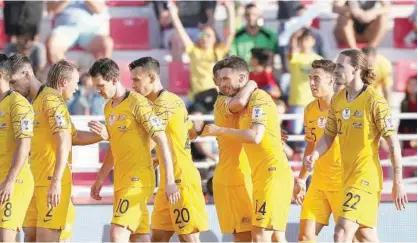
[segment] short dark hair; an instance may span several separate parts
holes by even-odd
[[[299,36],[299,40],[302,40],[308,37],[310,37],[314,38],[314,34],[313,34],[312,30],[311,30],[308,28],[303,28],[302,31],[302,33],[300,37]]]
[[[271,66],[272,64],[273,57],[273,53],[270,51],[266,49],[260,48],[252,48],[251,51],[252,57],[256,59],[259,63],[261,65],[264,67]]]
[[[52,65],[52,66],[48,73],[47,78],[46,86],[53,88],[58,88],[58,82],[62,80],[69,80],[74,71],[78,71],[78,69],[77,65],[65,60],[60,60],[60,61]]]
[[[377,49],[372,47],[364,47],[362,50],[363,53],[367,55],[371,55],[375,56],[377,53]]]
[[[320,59],[322,60],[316,60],[312,62],[312,68],[314,69],[318,69],[318,68],[322,69],[326,72],[330,74],[332,74],[334,71],[336,67],[336,65],[333,61],[324,59]]]
[[[134,61],[129,64],[129,70],[132,70],[138,67],[144,68],[144,69],[153,71],[154,72],[159,75],[160,73],[160,66],[159,61],[154,58],[150,57],[142,57],[144,58],[140,58]]]
[[[244,72],[248,74],[249,73],[249,69],[247,64],[244,59],[241,58],[237,56],[230,56],[226,58],[225,58],[222,63],[219,69],[230,68],[234,70]]]
[[[101,75],[103,79],[107,81],[111,81],[113,79],[118,79],[120,75],[120,70],[117,64],[112,59],[108,58],[103,58],[94,62],[92,66],[89,71],[89,75],[92,77],[96,77],[100,75]]]
[[[214,64],[212,71],[213,71],[213,75],[215,78],[217,71],[218,71],[222,68],[223,62],[223,60],[218,61],[215,65]]]
[[[32,64],[30,58],[27,56],[20,54],[13,54],[9,59],[11,65],[11,69],[12,73],[16,73],[17,72],[21,69],[25,67],[27,67],[31,69],[33,73],[33,71]]]
[[[251,8],[257,7],[254,3],[250,3],[245,6],[245,11]]]

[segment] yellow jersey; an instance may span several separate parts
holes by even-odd
[[[346,94],[346,89],[344,89],[333,97],[328,116],[325,134],[332,136],[338,136],[340,144],[342,169],[343,169],[343,187],[355,187],[370,192],[381,190],[383,181],[382,170],[378,155],[379,141],[381,136],[388,136],[394,133],[395,128],[393,123],[389,106],[384,98],[378,94],[376,90],[371,87],[366,86],[356,99],[347,103]]]
[[[68,108],[62,96],[55,89],[45,86],[41,86],[37,96],[32,103],[35,115],[34,118],[34,136],[31,143],[30,166],[33,176],[34,176],[35,186],[49,186],[54,172],[56,159],[57,143],[54,134],[61,131],[68,131],[71,135],[75,132],[72,125]],[[70,169],[71,159],[71,150],[66,165],[61,182],[64,185],[72,182],[72,177]]]
[[[193,126],[193,124],[189,118],[185,105],[182,99],[173,93],[163,90],[153,104],[155,114],[159,117],[162,122],[162,127],[165,131],[172,156],[173,162],[175,180],[176,184],[188,184],[201,185],[201,179],[200,174],[193,162],[191,154],[191,149],[189,135],[189,131]],[[165,173],[166,175],[165,167],[162,165],[160,177],[161,179],[160,187],[165,189],[166,181]],[[163,161],[162,152],[157,145],[156,149],[159,160],[161,163]]]
[[[219,184],[231,186],[238,185],[244,185],[247,183],[251,183],[251,171],[248,159],[243,148],[242,142],[227,136],[221,136],[223,135],[217,137],[219,152],[219,160],[214,173],[214,184]],[[217,99],[214,106],[214,122],[216,126],[238,129],[239,127],[240,113],[235,114],[231,113],[228,107],[229,103],[229,97],[220,94]]]
[[[33,125],[34,113],[31,105],[26,99],[17,92],[9,91],[7,95],[0,101],[0,179],[0,183],[5,180],[11,167],[13,158],[17,147],[16,139],[29,138],[33,137]],[[17,177],[17,180],[22,180],[30,176],[30,171],[27,158],[20,172]]]
[[[329,191],[335,191],[342,190],[342,177],[341,160],[339,142],[337,138],[328,151],[315,162],[314,169],[314,173],[311,182],[316,184],[320,190]],[[320,139],[324,132],[328,115],[328,110],[321,111],[319,105],[319,100],[315,99],[305,107],[304,114],[305,142],[313,143],[314,147]]]
[[[107,102],[104,109],[106,126],[110,137],[109,139],[114,160],[114,191],[131,186],[148,187],[155,187],[155,177],[150,150],[150,139],[154,136],[156,132],[164,131],[161,121],[155,114],[151,103],[143,96],[139,94],[127,91],[124,100],[115,107],[112,107],[112,99]]]
[[[242,111],[239,123],[239,129],[250,129],[253,124],[260,124],[266,127],[264,136],[260,144],[256,144],[244,143],[243,145],[249,160],[252,171],[252,179],[254,187],[264,184],[271,179],[271,172],[276,170],[281,171],[287,170],[291,171],[288,161],[283,149],[281,138],[281,131],[279,125],[279,118],[275,104],[270,95],[262,90],[258,89],[253,92],[246,108]]]
[[[379,93],[379,94],[383,94],[382,89],[384,87],[389,87],[393,85],[392,74],[392,64],[389,60],[384,57],[380,55],[376,55],[376,60],[372,68],[376,75],[376,78],[372,85]]]
[[[308,54],[298,52],[293,54],[292,58],[289,61],[289,71],[291,75],[291,81],[289,97],[289,104],[297,106],[305,106],[314,99],[309,93],[308,95],[306,91],[310,89],[309,79],[309,75],[312,69],[312,62],[315,60],[323,59],[322,57],[314,53]]]

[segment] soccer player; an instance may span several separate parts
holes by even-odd
[[[233,234],[233,242],[251,242],[251,231],[252,227],[251,223],[252,209],[252,192],[251,171],[248,160],[241,142],[227,136],[218,136],[217,139],[219,150],[219,161],[216,167],[213,179],[213,190],[216,209],[222,234]],[[245,108],[253,91],[257,88],[257,84],[253,81],[249,81],[238,93],[236,96],[231,98],[221,93],[219,94],[214,106],[214,123],[218,126],[239,129],[239,124],[240,112]],[[225,61],[221,60],[213,68],[214,82],[219,88],[219,71]]]
[[[110,232],[111,241],[115,242],[140,241],[149,241],[149,219],[147,207],[147,201],[153,195],[155,183],[155,175],[150,152],[150,138],[154,140],[160,150],[162,164],[165,171],[165,192],[170,205],[178,202],[180,196],[174,178],[172,158],[165,133],[163,122],[156,116],[151,104],[145,97],[140,94],[128,91],[124,88],[119,80],[120,71],[116,63],[112,59],[104,58],[96,61],[90,69],[89,73],[100,95],[110,100],[105,104],[105,117],[114,164],[114,171],[115,175],[113,217]],[[107,166],[99,171],[98,180],[104,177],[110,170],[112,166]],[[94,183],[92,190],[92,195],[98,196],[101,187],[100,183]]]
[[[40,96],[48,104],[54,100],[61,101],[55,94],[52,89],[40,83],[35,76],[31,64],[30,59],[26,56],[19,54],[14,54],[9,60],[11,64],[11,78],[10,83],[13,89],[18,92],[29,100],[32,100],[34,105],[39,103],[35,102]],[[77,131],[71,123],[71,135],[72,145],[86,145],[95,143],[108,138],[107,131],[102,123],[93,121],[88,124],[92,132],[86,131]],[[43,219],[38,212],[36,200],[34,196],[29,207],[23,224],[25,235],[25,242],[36,242],[36,230],[38,218]],[[70,205],[68,211],[63,213],[69,216],[60,215],[54,217],[66,217],[66,221],[63,228],[60,236],[60,240],[66,240],[70,238],[72,233],[72,224],[74,223],[75,211],[74,207]],[[59,78],[68,83],[69,79],[75,75],[76,67],[64,61],[55,71],[60,73],[50,73],[53,75],[59,75],[61,72],[63,76],[54,78]],[[49,155],[48,159],[52,162],[54,160],[53,153],[57,153],[54,151],[48,151]],[[67,115],[67,111],[61,109],[56,111],[56,115],[62,114]],[[43,123],[41,128],[47,130],[47,126],[51,126],[55,124]],[[39,144],[34,144],[35,149],[42,150],[42,142]],[[34,133],[42,136],[36,141],[42,141],[46,137],[41,133]],[[71,166],[71,155],[68,159],[68,166]],[[65,103],[59,103],[62,108],[66,107]],[[35,119],[35,123],[40,125],[40,121]],[[38,116],[39,120],[43,116]],[[50,104],[55,106],[55,103]],[[44,101],[38,101],[42,103]],[[55,113],[49,115],[55,115]]]
[[[297,204],[302,205],[300,220],[299,242],[314,242],[316,237],[324,226],[329,225],[329,218],[332,212],[334,217],[334,221],[337,222],[342,199],[342,186],[341,181],[342,175],[339,144],[337,139],[332,145],[328,151],[321,157],[315,165],[314,171],[308,192],[306,193],[306,180],[309,175],[308,169],[303,166],[297,179],[294,192],[294,197]],[[316,99],[307,105],[304,112],[305,139],[307,143],[307,147],[305,151],[305,155],[309,155],[323,134],[327,119],[329,108],[334,91],[334,83],[333,74],[336,64],[329,60],[315,60],[312,64],[312,69],[309,76],[311,92]]]
[[[200,174],[193,162],[191,155],[189,132],[193,127],[193,124],[189,118],[187,110],[182,99],[173,93],[164,90],[160,80],[160,65],[158,61],[151,57],[143,57],[130,63],[129,67],[133,83],[131,88],[152,102],[155,113],[162,122],[162,127],[168,139],[168,143],[173,157],[174,178],[180,193],[181,198],[176,204],[170,205],[166,197],[165,192],[166,180],[165,176],[166,172],[164,167],[161,168],[161,185],[158,190],[155,197],[151,223],[152,233],[152,242],[169,242],[174,232],[178,234],[180,241],[185,242],[199,242],[199,232],[208,231],[208,216],[206,210],[205,200],[202,191]],[[163,160],[163,152],[157,145],[156,149],[159,162]]]
[[[334,72],[335,82],[347,86],[332,98],[324,134],[316,145],[311,154],[304,158],[304,163],[311,170],[315,162],[331,147],[337,135],[340,143],[341,153],[341,161],[343,173],[342,181],[343,185],[343,199],[340,210],[339,219],[335,228],[334,237],[335,242],[347,242],[352,240],[355,234],[359,241],[375,242],[379,241],[376,230],[377,219],[383,180],[382,171],[378,155],[379,140],[382,135],[390,147],[390,158],[393,169],[393,181],[392,196],[397,210],[406,209],[407,199],[402,179],[401,151],[398,139],[395,132],[389,106],[386,101],[376,90],[369,86],[372,82],[375,75],[369,67],[366,56],[359,50],[350,49],[341,52],[337,60],[337,66]]]
[[[21,230],[26,211],[29,205],[34,189],[34,181],[28,163],[28,159],[33,131],[33,125],[34,113],[32,107],[28,101],[18,93],[10,90],[10,85],[9,85],[11,70],[7,56],[0,54],[0,162],[0,227],[0,242],[16,242],[17,232]]]
[[[247,106],[241,113],[239,123],[239,129],[221,127],[214,125],[207,125],[203,131],[202,136],[218,136],[222,135],[238,140],[242,143],[249,160],[252,171],[253,192],[252,199],[252,235],[253,241],[271,241],[273,234],[280,242],[285,241],[285,233],[292,195],[293,185],[293,175],[282,147],[281,138],[281,134],[278,125],[278,116],[275,103],[269,95],[263,90],[257,89],[252,94]],[[220,89],[223,94],[232,97],[236,95],[239,91],[248,81],[248,67],[244,60],[237,58],[225,59],[219,71],[219,77]]]

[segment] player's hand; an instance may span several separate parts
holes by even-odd
[[[319,156],[318,152],[314,151],[311,155],[306,156],[304,159],[304,164],[308,170],[309,172],[313,171],[314,164],[315,162],[319,157]]]
[[[98,121],[90,121],[88,124],[89,129],[90,127],[90,131],[101,137],[103,140],[107,140],[109,139],[109,135],[106,126],[102,123]]]
[[[295,187],[294,192],[294,196],[295,200],[298,205],[302,205],[303,203],[304,198],[306,194],[306,183],[302,183],[301,181],[297,181]]]
[[[391,197],[392,195],[392,199],[395,203],[395,206],[397,210],[405,210],[408,202],[407,195],[405,191],[403,183],[401,181],[400,183],[394,182],[393,185],[392,192]]]
[[[5,180],[6,181],[2,181],[4,182],[0,184],[0,205],[2,205],[6,202],[9,201],[13,193],[14,187],[14,182],[10,182]]]
[[[219,135],[219,133],[220,127],[217,126],[213,124],[209,124],[205,126],[200,136],[204,137],[207,136],[215,136]]]
[[[92,186],[91,189],[90,195],[93,199],[97,200],[101,200],[103,198],[100,196],[100,192],[102,188],[103,184],[103,182],[99,180],[96,180]]]
[[[168,1],[167,7],[169,11],[172,16],[174,15],[178,15],[178,8],[174,1]]]
[[[57,181],[52,181],[49,189],[48,194],[47,202],[49,206],[53,208],[57,207],[60,201],[61,187],[61,183]]]
[[[281,138],[282,142],[286,142],[288,139],[289,138],[287,134],[289,133],[285,130],[281,129]]]
[[[178,202],[180,198],[180,194],[176,184],[174,183],[170,183],[172,184],[167,184],[165,188],[166,192],[166,195],[168,200],[170,204],[174,204]]]

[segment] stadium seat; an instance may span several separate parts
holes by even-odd
[[[394,47],[397,48],[402,48],[415,49],[417,48],[417,44],[416,39],[412,42],[411,43],[407,43],[405,42],[405,38],[410,34],[413,28],[413,26],[411,22],[410,22],[408,18],[395,18],[394,23],[393,37]]]
[[[367,47],[367,43],[364,43],[358,42],[357,45],[358,48],[361,49],[365,47]],[[348,44],[338,44],[338,48],[341,49],[347,49],[349,48]]]
[[[406,88],[407,82],[409,78],[415,75],[417,75],[417,62],[415,61],[408,61],[402,60],[404,61],[400,61],[396,62],[395,71],[394,75],[395,83],[394,81],[395,90],[399,92],[404,92]]]
[[[114,50],[147,50],[151,49],[150,43],[149,28],[149,24],[148,19],[136,17],[137,18],[112,18],[110,21],[110,34],[113,39],[114,43]]]
[[[109,6],[143,6],[147,4],[147,2],[146,1],[134,0],[106,0],[106,5]]]
[[[190,84],[190,77],[189,64],[184,63],[180,62],[170,62],[168,66],[168,90],[171,92],[181,95],[187,94]]]
[[[312,27],[319,30],[320,28],[320,18],[316,18],[314,19],[313,19],[312,23]]]
[[[3,48],[7,42],[7,36],[5,32],[4,24],[4,20],[2,19],[0,19],[0,48]]]
[[[132,88],[132,81],[131,79],[129,67],[130,61],[120,60],[116,60],[117,65],[118,64],[120,71],[121,82],[125,88],[130,89]]]
[[[391,3],[395,5],[412,5],[416,2],[413,0],[392,0]]]

